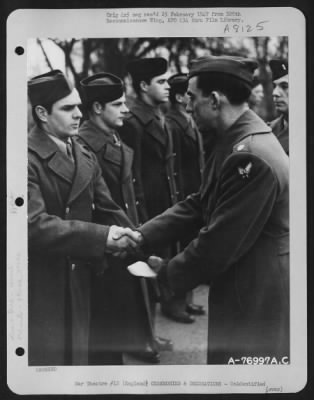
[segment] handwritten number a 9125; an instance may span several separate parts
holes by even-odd
[[[243,25],[238,24],[228,25],[230,24],[225,25],[224,32],[225,33],[240,33],[244,32],[249,33],[255,31],[253,30],[259,31],[264,30],[264,24],[268,22],[269,21],[260,21],[254,26],[253,26],[249,24]]]

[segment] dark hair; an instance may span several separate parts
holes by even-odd
[[[209,95],[213,91],[217,90],[220,91],[227,97],[231,104],[238,105],[243,103],[248,100],[251,93],[251,89],[248,84],[243,81],[225,73],[215,72],[210,73],[202,73],[198,76],[197,83],[197,87],[201,90],[204,95]]]
[[[38,116],[35,109],[38,105],[34,106],[32,106],[32,115],[33,119],[37,126],[42,122]],[[52,107],[55,102],[51,102],[53,103],[41,104],[39,105],[43,107],[47,110],[48,114],[51,114],[52,108]]]
[[[177,102],[176,98],[176,94],[179,94],[183,96],[187,92],[187,88],[182,87],[182,85],[175,87],[170,87],[169,96],[169,100],[171,103],[172,104],[176,104]]]
[[[140,82],[141,83],[143,81],[147,83],[149,85],[154,77],[146,78],[147,77],[139,78],[133,78],[132,76],[132,85],[135,92],[139,97],[141,94]]]

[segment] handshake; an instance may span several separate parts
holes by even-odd
[[[134,231],[129,228],[125,228],[114,225],[110,227],[106,245],[107,245],[107,251],[118,257],[123,258],[129,254],[134,254],[139,252],[140,248],[144,241],[142,234],[138,231]],[[154,272],[158,274],[163,266],[168,263],[165,260],[157,256],[150,255],[147,259],[147,264],[151,267]]]
[[[137,231],[133,231],[133,230],[127,227],[125,228],[114,225],[110,227],[106,245],[108,251],[118,256],[122,257],[129,253],[135,253],[139,248],[143,242],[143,237],[141,233]]]

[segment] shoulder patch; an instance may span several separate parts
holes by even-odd
[[[251,161],[244,166],[238,166],[238,172],[241,178],[244,179],[248,179],[250,177],[250,173],[253,165]]]

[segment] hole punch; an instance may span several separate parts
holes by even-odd
[[[17,356],[22,356],[26,353],[25,352],[24,348],[20,347],[18,347],[15,352]]]
[[[21,207],[24,203],[24,201],[22,197],[17,197],[15,200],[15,202],[16,206]]]
[[[18,55],[23,55],[24,53],[24,48],[21,46],[17,46],[15,49],[15,53]]]

